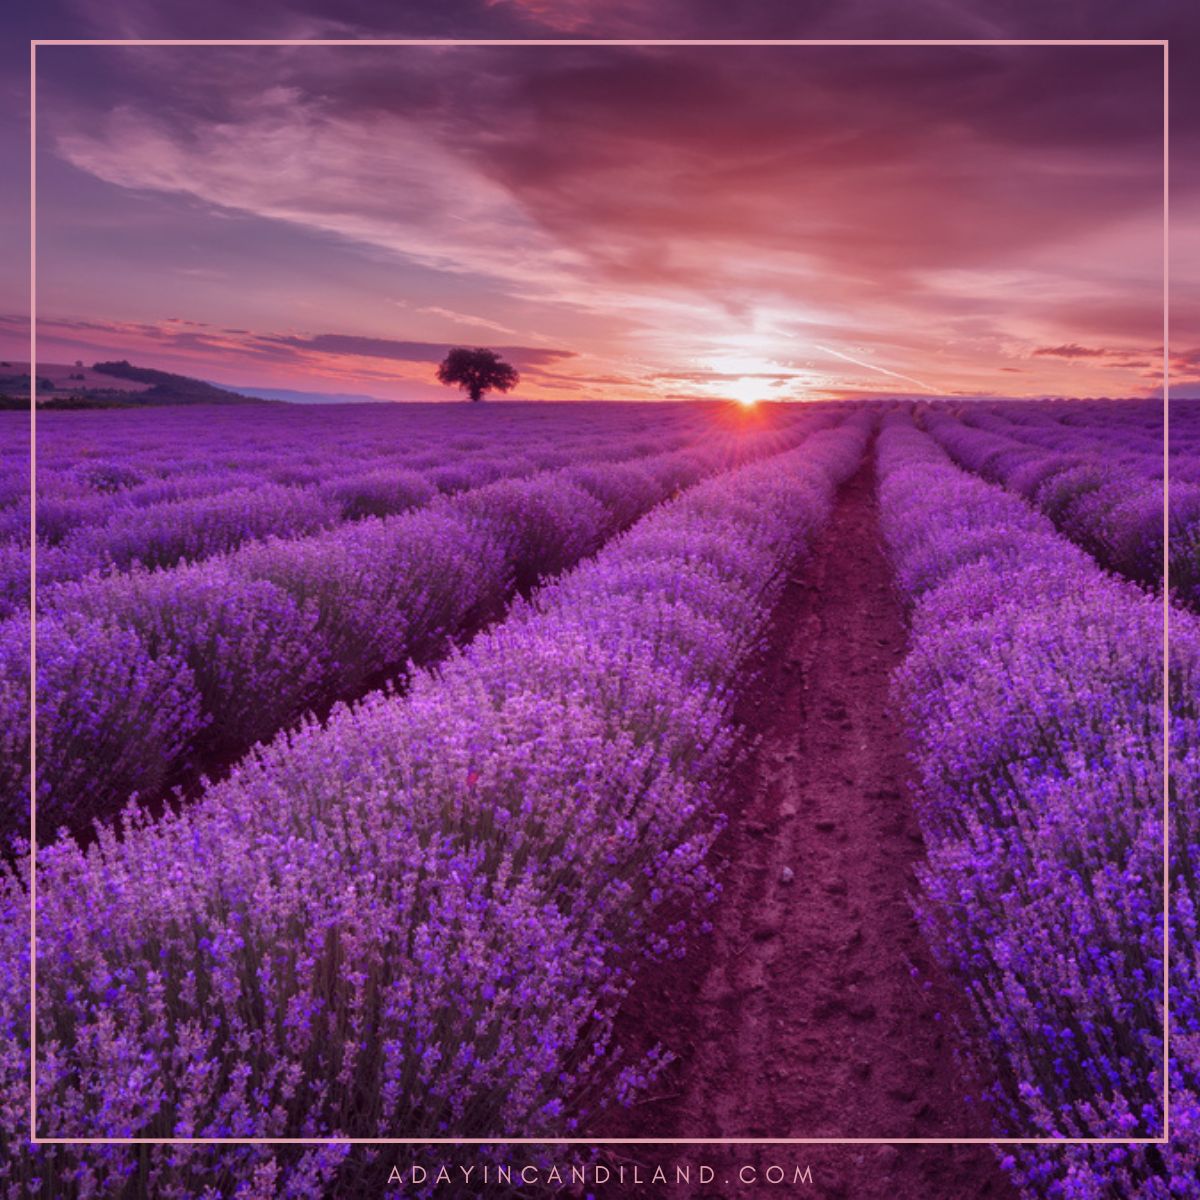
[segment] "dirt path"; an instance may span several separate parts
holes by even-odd
[[[680,1058],[655,1093],[620,1118],[611,1136],[718,1137],[985,1137],[985,1118],[972,1105],[952,1054],[958,998],[930,961],[908,903],[922,843],[906,792],[907,768],[903,736],[888,706],[888,676],[904,654],[905,624],[880,544],[870,463],[845,486],[831,521],[803,571],[790,582],[778,612],[760,680],[741,705],[739,718],[760,741],[739,772],[736,806],[718,852],[728,860],[711,936],[698,938],[684,962],[637,986],[626,1007],[622,1032],[636,1044],[662,1039]],[[813,1165],[816,1194],[905,1200],[1014,1195],[987,1147],[865,1147],[741,1149],[732,1161]]]

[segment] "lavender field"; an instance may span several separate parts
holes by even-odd
[[[38,414],[36,491],[36,676],[31,679],[28,419],[0,412],[0,819],[5,845],[0,1003],[0,1189],[6,1197],[422,1195],[386,1187],[386,1158],[366,1147],[161,1144],[171,1139],[580,1138],[572,1162],[604,1160],[588,1137],[1115,1138],[1117,1145],[909,1147],[890,1168],[894,1197],[984,1195],[1046,1200],[1200,1198],[1200,708],[1200,408],[1171,411],[1171,505],[1164,546],[1163,408],[1143,401],[845,402],[798,405],[532,403],[128,410]],[[151,1138],[141,1147],[29,1145],[31,832],[37,839],[37,1133],[45,1138]],[[747,1046],[792,1068],[753,1088],[731,1068]],[[1170,955],[1164,959],[1164,770],[1170,767]],[[813,1126],[804,1088],[821,1090],[835,1125]],[[815,1158],[854,1186],[848,1147]],[[30,691],[36,691],[36,781],[30,775]],[[1165,994],[1170,997],[1170,1075],[1164,1074]],[[1170,663],[1163,665],[1164,601],[1171,621]]]

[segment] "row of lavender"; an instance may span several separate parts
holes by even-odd
[[[1050,430],[1015,424],[985,413],[964,413],[964,420],[930,405],[921,416],[922,423],[959,465],[1024,497],[1102,565],[1150,589],[1161,589],[1163,574],[1163,466],[1161,444],[1157,453],[1107,451],[1097,434],[1063,426]],[[1172,489],[1169,553],[1172,592],[1189,605],[1200,605],[1200,486],[1182,483]]]
[[[1167,439],[1170,447],[1171,477],[1172,486],[1177,482],[1193,484],[1200,484],[1200,400],[1194,399],[1171,400],[1169,407],[1169,430]]]
[[[589,443],[614,436],[643,437],[649,448],[710,422],[700,406],[622,405],[615,420],[611,406],[509,404],[469,409],[462,405],[205,407],[39,415],[37,423],[39,495],[47,507],[48,532],[54,542],[53,502],[101,503],[98,518],[76,520],[64,511],[62,529],[107,518],[103,503],[136,507],[265,483],[311,487],[341,476],[369,473],[376,468],[403,466],[418,472],[446,470],[473,459],[496,460],[498,448],[529,471],[566,465]],[[28,496],[29,418],[5,413],[0,419],[6,446],[17,452],[13,468],[0,483],[0,510],[5,511]],[[555,460],[556,446],[566,457]]]
[[[595,463],[491,484],[439,500],[413,513],[346,524],[310,537],[268,539],[204,561],[159,571],[131,570],[46,589],[38,620],[38,820],[42,841],[64,824],[76,832],[114,811],[136,791],[149,800],[189,768],[232,759],[273,734],[311,706],[356,693],[412,661],[428,661],[502,609],[513,593],[572,565],[671,493],[731,464],[785,448],[833,419],[827,412],[811,412],[765,432],[709,438],[704,447],[658,455],[634,463]],[[0,784],[6,833],[28,826],[30,624],[20,615],[0,624]]]
[[[29,417],[18,412],[0,412],[0,619],[29,602],[28,520],[30,499]]]
[[[625,1062],[611,1041],[613,1015],[638,961],[667,954],[714,888],[704,860],[719,825],[716,803],[731,761],[733,684],[760,639],[784,578],[827,517],[837,486],[861,461],[871,419],[862,412],[790,452],[718,476],[658,509],[573,573],[539,592],[435,673],[419,672],[404,699],[380,695],[275,741],[185,811],[104,835],[88,853],[66,839],[38,853],[39,1113],[43,1134],[129,1136],[563,1136],[604,1103],[629,1099],[656,1070],[655,1060]],[[153,1149],[139,1161],[149,1195],[185,1195],[194,1174],[219,1190],[271,1170],[268,1150]],[[64,1196],[88,1183],[100,1194],[135,1164],[126,1152],[15,1154],[10,1196],[36,1171]],[[5,1102],[15,1114],[27,1075],[20,937],[14,934],[0,995],[9,1040],[1,1051]],[[324,1194],[311,1156],[272,1181],[278,1195]],[[1,892],[9,927],[19,930],[28,899],[24,881],[9,874]]]
[[[712,429],[711,415],[694,408],[659,419],[657,429],[638,413],[605,427],[586,417],[574,428],[516,416],[487,444],[484,417],[467,423],[458,405],[450,419],[427,405],[412,413],[378,415],[374,424],[337,435],[343,419],[323,413],[321,425],[303,424],[308,440],[300,442],[290,413],[274,411],[245,431],[242,410],[221,409],[156,415],[149,435],[144,412],[137,427],[125,413],[106,414],[112,427],[98,427],[92,439],[73,425],[52,424],[39,437],[37,533],[39,586],[81,577],[95,571],[127,568],[135,562],[152,568],[205,557],[267,535],[299,536],[371,515],[384,516],[418,507],[438,495],[586,461],[638,457],[684,446]],[[27,605],[29,581],[28,461],[5,484],[26,488],[0,510],[0,615]],[[54,467],[65,452],[73,457]],[[174,460],[162,457],[173,447]]]
[[[1010,403],[987,407],[963,409],[961,415],[967,423],[1047,449],[1069,454],[1080,453],[1105,456],[1110,462],[1145,477],[1160,480],[1164,477],[1166,463],[1162,408],[1161,403],[1114,402],[1106,408],[1094,408],[1090,402],[1081,402],[1080,411],[1075,411],[1073,401],[1043,404]]]
[[[983,423],[998,418],[1042,436],[1065,432],[1069,438],[1084,437],[1094,448],[1122,459],[1137,455],[1144,459],[1146,471],[1162,478],[1164,449],[1168,448],[1172,482],[1200,483],[1200,463],[1196,460],[1200,444],[1200,400],[1171,400],[1166,407],[1159,399],[1127,400],[1092,400],[1006,401],[963,409],[969,421],[976,412],[983,414]],[[1077,448],[1069,443],[1064,448]]]
[[[1169,448],[1171,483],[1200,483],[1200,400],[1172,399],[1166,407],[1159,399],[1142,400],[1086,401],[1006,402],[990,406],[995,413],[1016,424],[1046,427],[1058,426],[1087,435],[1097,448],[1110,455],[1141,454],[1148,462],[1148,468],[1161,478],[1164,446]]]
[[[913,607],[910,652],[897,677],[897,698],[913,733],[920,783],[916,802],[929,856],[921,871],[920,921],[937,956],[963,982],[975,1013],[971,1053],[1008,1136],[1147,1138],[1162,1134],[1163,1058],[1163,681],[1161,605],[1139,588],[1107,575],[1020,499],[957,469],[933,440],[899,415],[888,419],[880,443],[880,504],[885,536],[902,590]],[[1102,1195],[1143,1200],[1200,1197],[1200,1017],[1196,917],[1200,852],[1195,804],[1200,767],[1200,625],[1186,613],[1175,621],[1169,695],[1174,733],[1172,961],[1172,1146],[1026,1149],[1006,1160],[1025,1195],[1041,1200]]]

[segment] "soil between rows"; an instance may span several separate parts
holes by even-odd
[[[909,772],[903,730],[888,701],[889,677],[904,655],[905,619],[881,548],[871,457],[842,490],[830,523],[784,591],[755,679],[739,705],[738,718],[755,744],[737,772],[727,828],[718,845],[724,891],[712,910],[713,933],[696,937],[684,960],[643,973],[618,1018],[618,1039],[633,1051],[662,1042],[678,1059],[635,1107],[605,1116],[602,1137],[746,1137],[964,1138],[988,1136],[988,1119],[955,1061],[956,1020],[963,1015],[962,1000],[931,959],[910,908],[915,866],[924,850],[908,793]],[[987,1146],[693,1147],[687,1159],[711,1164],[812,1165],[815,1195],[883,1200],[953,1200],[1016,1195]],[[614,1156],[628,1163],[669,1161],[668,1147],[632,1146]],[[717,1183],[697,1194],[728,1195]],[[674,1184],[664,1195],[687,1194]]]

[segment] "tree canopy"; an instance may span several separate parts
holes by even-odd
[[[442,384],[458,386],[467,393],[472,401],[480,401],[487,391],[509,392],[519,381],[520,377],[515,368],[502,360],[497,352],[486,348],[457,347],[450,350],[437,369],[437,377]]]

